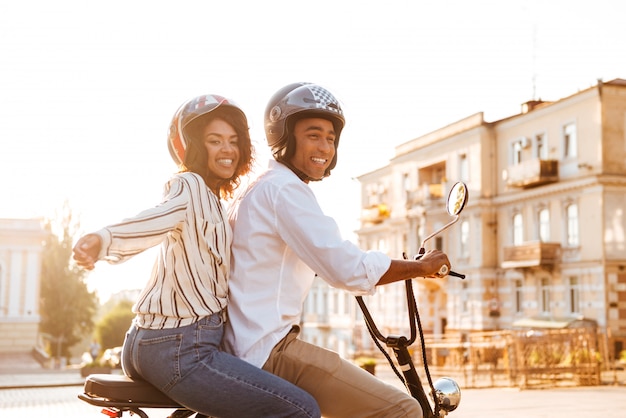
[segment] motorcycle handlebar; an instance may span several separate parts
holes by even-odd
[[[450,276],[452,276],[457,277],[461,279],[465,279],[466,275],[464,274],[458,273],[453,271],[449,271],[448,274]]]
[[[449,270],[448,266],[446,265],[442,265],[438,273],[439,275],[443,277],[447,275],[458,277],[462,279],[466,277],[464,274],[457,273],[453,271]]]
[[[449,269],[446,265],[442,265],[438,273],[441,277],[450,276],[452,276],[457,277],[461,279],[465,279],[466,275],[449,270]],[[415,256],[414,260],[418,260],[422,257],[424,253],[424,249],[422,247],[419,254]],[[403,256],[406,260],[406,253],[403,253]]]

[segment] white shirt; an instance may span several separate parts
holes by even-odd
[[[377,283],[390,266],[391,258],[380,252],[364,252],[354,244],[342,238],[336,222],[322,212],[311,189],[286,166],[271,160],[270,169],[261,175],[229,208],[229,221],[233,230],[233,239],[230,283],[229,322],[226,327],[224,341],[226,349],[235,355],[261,368],[274,347],[301,319],[303,303],[312,285],[316,273],[334,287],[344,289],[360,295],[373,294]]]
[[[228,276],[230,268],[230,246],[232,238],[232,231],[225,218],[225,211],[217,196],[207,187],[203,179],[195,173],[187,172],[175,175],[165,186],[163,201],[158,205],[122,222],[106,227],[96,233],[102,238],[102,248],[99,257],[111,263],[120,263],[153,246],[162,244],[150,278],[133,309],[136,314],[135,322],[139,327],[156,329],[171,328],[188,325],[203,317],[222,311],[227,306],[228,290]]]

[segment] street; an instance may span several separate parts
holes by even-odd
[[[488,417],[507,418],[596,418],[605,417],[609,418],[625,416],[626,404],[626,386],[597,386],[589,387],[561,388],[545,390],[528,390],[522,391],[507,388],[489,389],[470,389],[463,391],[461,403],[458,410],[451,413],[450,418],[484,418]],[[102,417],[100,407],[92,406],[78,399],[77,395],[81,389],[80,385],[59,387],[14,389],[0,389],[0,417],[5,418],[18,417],[59,418],[63,417],[68,418]],[[151,418],[166,418],[172,411],[167,409],[152,409],[146,411]]]
[[[73,418],[104,417],[100,412],[102,408],[85,403],[76,397],[83,387],[80,386],[65,386],[61,387],[36,388],[14,389],[0,389],[0,417],[5,418],[17,417],[60,418]],[[172,410],[146,410],[151,418],[166,418]],[[127,413],[126,418],[131,416]]]
[[[63,387],[39,388],[11,389],[0,389],[0,411],[3,418],[14,417],[81,417],[98,416],[99,412],[97,408],[88,405],[77,398],[77,393],[81,388],[78,386],[67,386]]]

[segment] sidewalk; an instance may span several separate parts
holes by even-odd
[[[85,379],[81,377],[79,366],[71,365],[63,369],[47,369],[43,367],[29,354],[12,354],[0,353],[0,389],[10,389],[36,387],[50,387],[59,386],[82,385]]]

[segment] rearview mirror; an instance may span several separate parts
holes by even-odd
[[[443,231],[455,223],[460,219],[459,215],[468,201],[469,197],[467,186],[462,182],[457,182],[450,191],[446,204],[447,213],[454,217],[449,223],[432,233],[423,240],[420,249],[420,254],[423,254],[425,250],[425,242]]]
[[[467,187],[463,182],[457,182],[452,188],[448,196],[447,203],[446,207],[448,212],[451,216],[455,216],[460,214],[468,200],[469,197]]]

